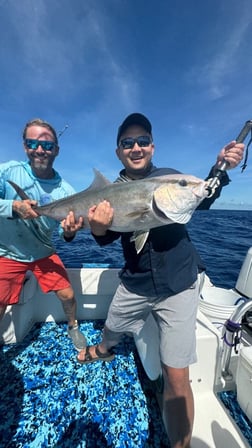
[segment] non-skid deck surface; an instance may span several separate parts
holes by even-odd
[[[45,323],[36,325],[22,343],[0,347],[1,379],[0,425],[0,448],[37,448],[48,447],[63,448],[128,447],[161,448],[169,446],[152,386],[142,370],[131,339],[126,337],[117,348],[115,358],[111,363],[97,362],[84,366],[77,363],[76,358],[77,353],[74,349],[66,333],[66,324]],[[88,345],[99,342],[103,322],[81,322],[80,326],[87,339]]]
[[[251,447],[252,447],[252,423],[248,418],[243,412],[237,402],[237,397],[236,392],[232,391],[225,391],[227,392],[223,392],[219,393],[219,397],[225,406],[232,418],[236,423],[242,433]]]

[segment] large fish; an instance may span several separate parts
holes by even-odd
[[[76,218],[82,216],[84,219],[84,227],[89,227],[87,216],[89,208],[104,200],[109,201],[114,210],[114,215],[110,230],[120,232],[135,232],[131,240],[134,240],[137,252],[141,250],[148,236],[148,232],[152,228],[174,223],[186,224],[189,221],[194,211],[203,199],[209,195],[208,182],[190,175],[178,174],[173,174],[147,178],[128,182],[111,183],[99,171],[95,170],[95,178],[91,185],[85,190],[62,199],[54,201],[46,205],[33,207],[38,214],[47,216],[59,221],[65,219],[69,211],[73,211]],[[28,198],[23,190],[13,182],[9,181],[23,200]]]

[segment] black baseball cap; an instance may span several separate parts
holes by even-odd
[[[121,136],[128,127],[132,125],[138,125],[142,127],[152,136],[152,126],[150,122],[147,117],[140,113],[133,113],[129,115],[128,115],[121,125],[120,125],[118,129],[117,140],[117,147],[119,144]]]

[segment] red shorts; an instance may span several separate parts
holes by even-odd
[[[0,257],[0,305],[4,306],[17,303],[19,299],[20,293],[24,282],[26,271],[32,271],[44,293],[61,290],[71,286],[66,270],[60,258],[55,254],[48,257],[32,262],[21,262],[3,257]]]

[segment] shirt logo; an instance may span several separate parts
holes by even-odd
[[[51,195],[47,194],[45,194],[41,196],[40,199],[39,204],[42,205],[40,206],[45,205],[49,203],[52,202],[52,198]]]

